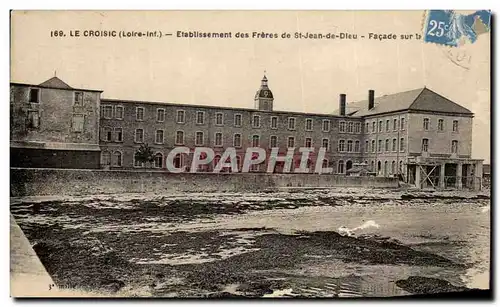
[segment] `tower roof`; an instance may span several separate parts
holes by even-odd
[[[255,99],[264,98],[273,99],[273,94],[271,90],[269,89],[268,84],[268,80],[265,74],[264,75],[261,81],[261,85],[259,89],[256,94]]]

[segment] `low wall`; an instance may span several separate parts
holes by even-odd
[[[294,187],[357,187],[396,188],[398,184],[397,178],[367,177],[352,177],[328,174],[271,174],[263,173],[227,174],[199,173],[195,174],[183,173],[178,174],[152,171],[79,170],[67,169],[39,169],[11,168],[11,196],[58,195],[81,195],[104,194],[135,193],[151,192],[158,193],[183,192],[229,192],[260,191],[271,188]]]

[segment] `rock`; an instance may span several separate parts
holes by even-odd
[[[413,294],[431,294],[445,292],[457,292],[471,290],[471,289],[464,287],[456,286],[445,280],[434,278],[425,277],[417,276],[411,276],[404,280],[400,280],[396,281],[396,285],[404,290]]]

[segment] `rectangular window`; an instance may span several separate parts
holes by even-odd
[[[183,145],[184,143],[184,132],[182,131],[176,131],[176,137],[175,141],[176,145]]]
[[[204,124],[205,112],[203,111],[197,111],[196,114],[196,124],[200,125]]]
[[[312,131],[313,129],[313,120],[311,119],[306,119],[305,128],[306,131]]]
[[[294,148],[295,146],[295,139],[292,135],[291,137],[288,137],[288,148]]]
[[[271,117],[271,129],[277,129],[278,127],[278,118],[276,116],[272,116],[274,117]]]
[[[240,114],[235,114],[234,117],[234,126],[236,127],[240,127],[241,125],[242,119],[242,115]]]
[[[429,118],[424,118],[423,121],[423,129],[427,131],[428,129],[429,131]]]
[[[329,132],[330,130],[330,120],[323,120],[323,126],[322,128],[323,132]]]
[[[328,151],[329,151],[329,139],[327,138],[323,138],[322,143],[322,147],[327,149],[325,150]]]
[[[386,132],[389,132],[390,130],[390,120],[386,120]]]
[[[353,133],[353,124],[352,122],[348,122],[347,128],[347,132],[349,133]]]
[[[458,132],[458,120],[453,120],[453,132]]]
[[[396,131],[398,127],[398,123],[396,122],[399,120],[395,119],[393,121],[393,131]]]
[[[155,137],[155,143],[159,144],[163,144],[164,140],[164,131],[162,130],[156,130]]]
[[[74,114],[72,124],[73,132],[83,132],[84,128],[84,115],[78,114]]]
[[[348,152],[352,152],[353,150],[353,142],[352,140],[348,140],[347,143],[347,150]]]
[[[429,140],[425,138],[423,139],[422,140],[422,152],[428,152],[428,150]]]
[[[138,143],[143,143],[144,141],[144,130],[142,129],[136,129],[135,134],[135,142]]]
[[[360,141],[356,140],[354,144],[354,152],[360,152]]]
[[[106,119],[110,119],[112,118],[113,108],[112,106],[106,105],[107,106],[103,106],[102,109],[103,117]]]
[[[164,122],[165,118],[165,109],[157,109],[157,121],[160,122]]]
[[[339,121],[339,132],[345,132],[346,128],[345,122],[341,121],[340,123]]]
[[[233,146],[238,148],[241,147],[241,134],[235,134],[233,138]]]
[[[28,111],[27,116],[28,116],[27,120],[27,124],[28,128],[32,128],[36,129],[39,128],[40,124],[40,119],[39,112],[37,111]]]
[[[260,147],[260,136],[258,135],[253,135],[252,138],[252,147]]]
[[[401,138],[400,140],[399,149],[400,147],[400,152],[404,152],[405,150],[405,142],[404,138]]]
[[[217,132],[215,135],[215,143],[214,145],[218,147],[219,147],[223,146],[223,134],[221,132]]]
[[[378,152],[382,152],[382,140],[378,140]]]
[[[273,135],[270,138],[270,143],[269,147],[272,148],[278,147],[277,136]]]
[[[38,89],[30,89],[29,96],[29,102],[32,103],[39,103],[39,96],[40,90]]]
[[[438,119],[438,131],[443,131],[444,129],[444,120],[442,119]]]
[[[74,92],[74,105],[79,106],[83,105],[83,92]]]
[[[144,119],[144,108],[142,107],[137,107],[136,110],[136,120],[139,121],[143,121]]]
[[[379,124],[378,131],[381,132],[383,131],[383,121],[379,121]]]
[[[375,133],[376,131],[376,122],[374,122],[376,121],[372,122],[372,133]]]
[[[306,138],[305,141],[305,147],[309,148],[312,147],[312,138]]]
[[[185,123],[185,111],[183,110],[177,110],[177,114],[176,119],[177,123]]]
[[[109,142],[112,141],[112,129],[108,127],[103,127],[102,129],[102,133],[101,137],[103,141]]]
[[[223,113],[216,113],[215,116],[215,124],[219,126],[222,126],[224,124],[224,120]]]
[[[389,139],[386,139],[385,142],[385,152],[389,152]]]
[[[338,145],[338,151],[340,152],[344,152],[345,150],[345,140],[339,140]]]
[[[397,151],[397,140],[395,137],[392,141],[392,151],[395,152]]]
[[[118,119],[123,119],[124,113],[124,111],[123,106],[115,106],[115,118]]]
[[[355,123],[355,133],[361,133],[361,123]]]
[[[114,128],[115,137],[115,141],[118,142],[122,142],[123,140],[123,129],[121,128]]]
[[[295,130],[295,118],[293,117],[289,117],[288,120],[288,129],[291,130]]]
[[[457,153],[458,151],[458,141],[456,140],[452,140],[452,144],[451,151],[453,153]]]
[[[401,130],[405,130],[405,119],[404,117],[400,119],[400,126]]]
[[[252,120],[252,127],[256,128],[260,128],[260,116],[258,115],[253,115]]]
[[[376,150],[376,144],[375,140],[372,140],[371,143],[371,151],[373,154]]]
[[[195,145],[198,146],[202,146],[204,143],[204,133],[200,131],[199,131],[195,133]]]

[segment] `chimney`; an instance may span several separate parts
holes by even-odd
[[[369,90],[368,101],[368,108],[369,110],[373,108],[374,106],[374,90]]]
[[[340,94],[340,98],[339,103],[340,114],[341,116],[345,116],[346,114],[346,94]]]

